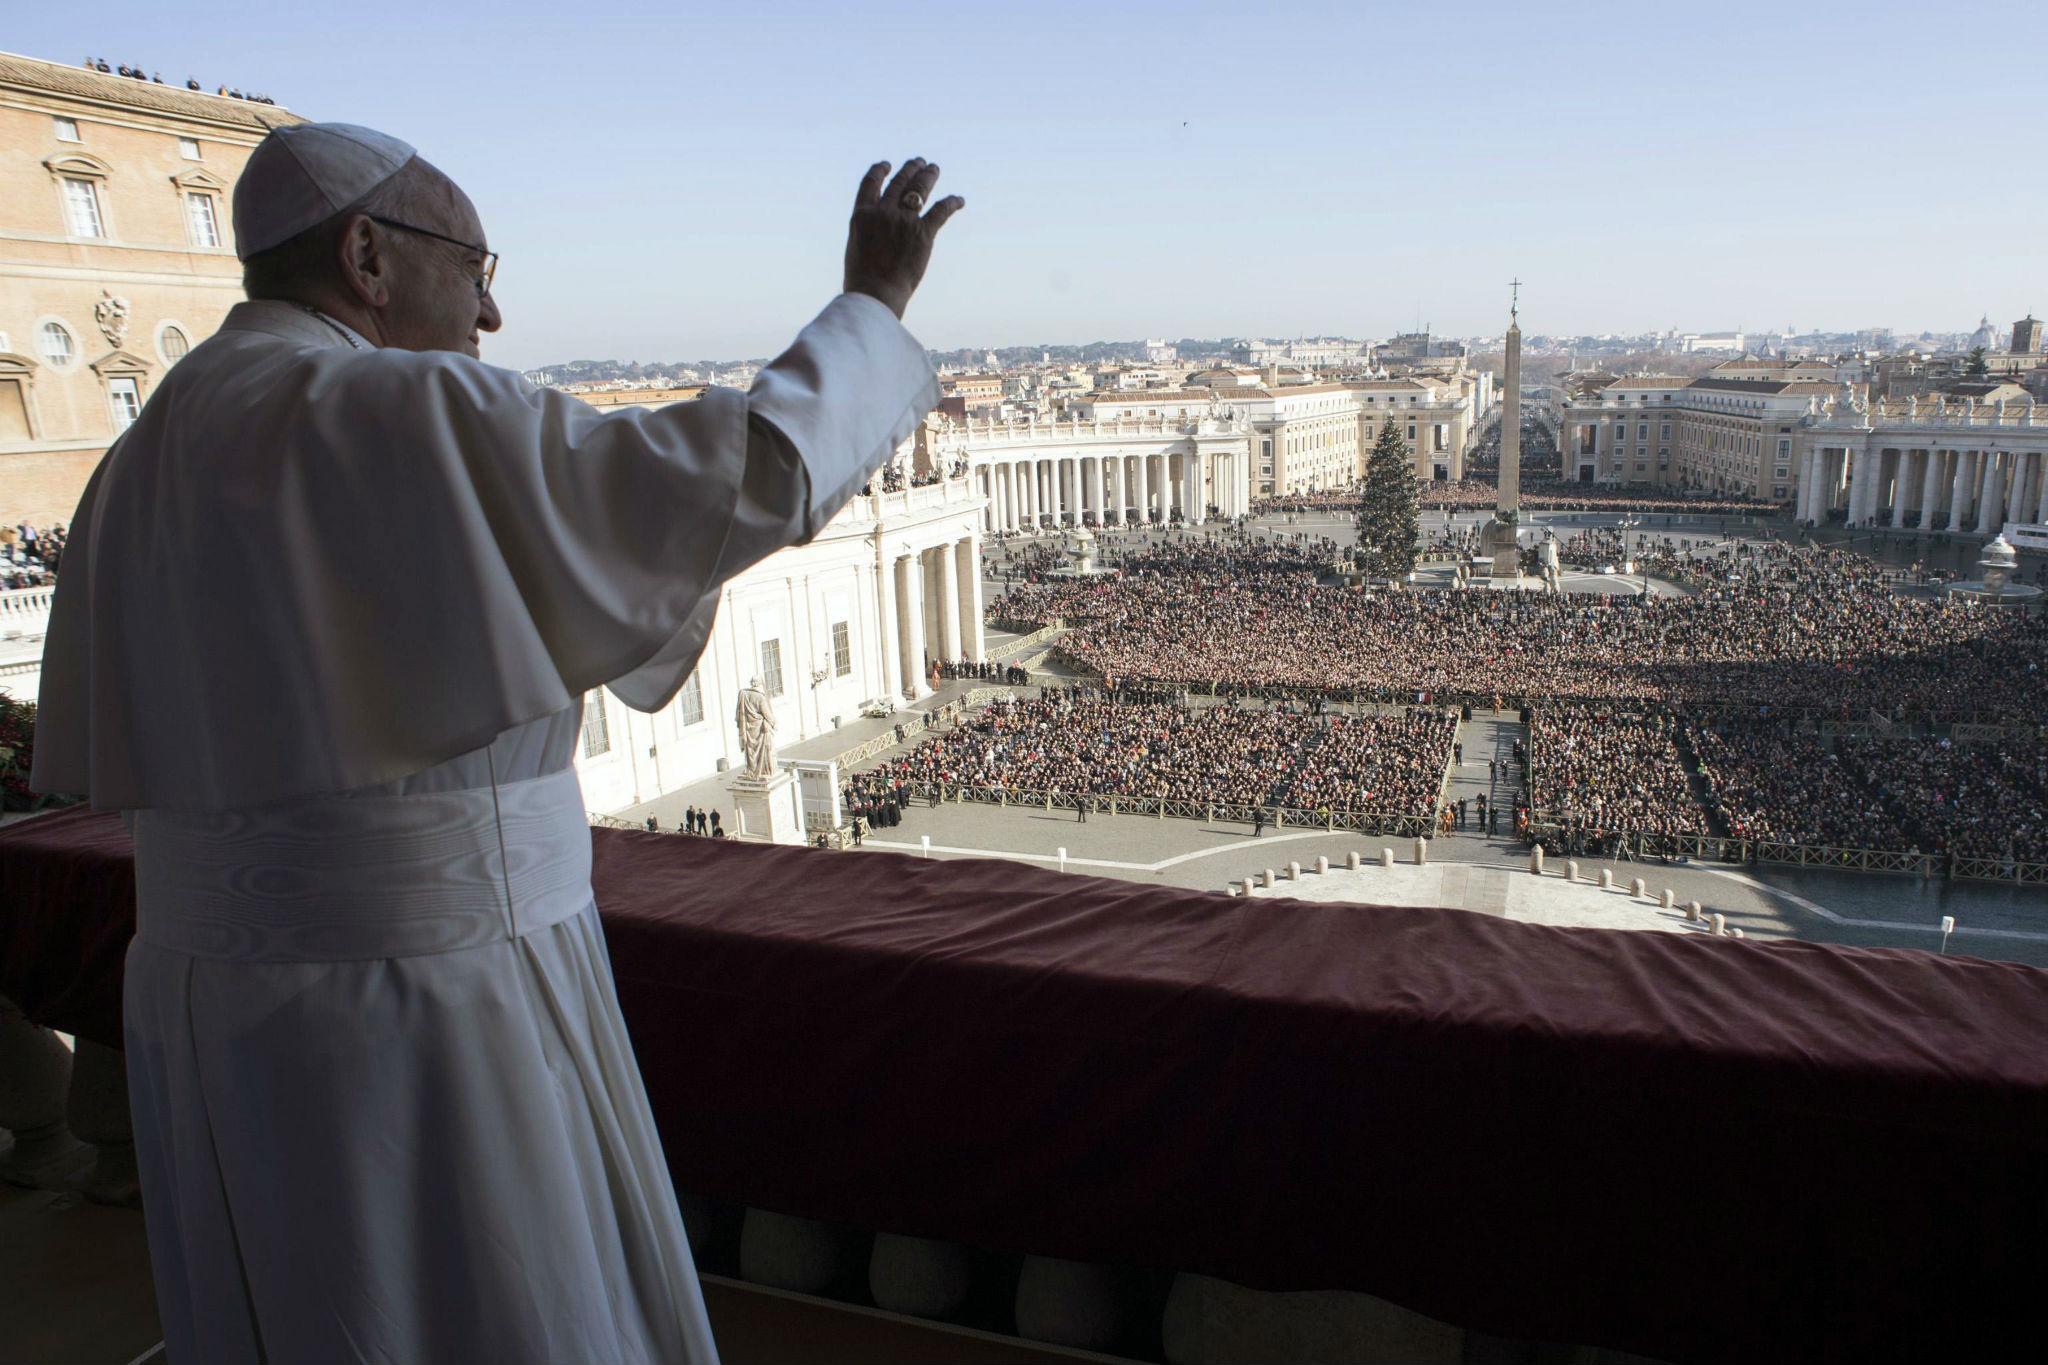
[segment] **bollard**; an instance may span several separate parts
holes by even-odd
[[[1413,853],[1415,865],[1426,865],[1429,840],[1419,837],[1413,841]]]
[[[1703,918],[1701,903],[1695,900],[1688,903],[1685,914],[1688,921],[1695,922],[1700,922]]]
[[[1057,849],[1058,861],[1058,870],[1063,873],[1066,871],[1067,856],[1068,856],[1066,847],[1062,846]]]
[[[1568,860],[1566,866],[1565,877],[1568,882],[1576,883],[1579,878],[1579,863],[1575,860]]]
[[[930,853],[930,835],[923,835],[921,838],[921,856],[926,859],[929,859]]]
[[[1664,888],[1661,897],[1661,908],[1670,909],[1675,908],[1675,892],[1669,888]]]
[[[1611,869],[1602,869],[1599,883],[1602,888],[1612,890],[1614,883],[1613,874]]]
[[[1263,875],[1263,885],[1269,889],[1277,884],[1278,877],[1274,869],[1270,868],[1265,868]]]
[[[1382,848],[1380,863],[1383,868],[1392,868],[1395,864],[1395,854],[1392,848]]]
[[[1724,915],[1718,911],[1711,915],[1711,930],[1714,936],[1721,937],[1726,936],[1726,924]]]
[[[1541,876],[1544,872],[1544,850],[1539,846],[1531,849],[1529,871],[1534,875]]]
[[[1643,898],[1646,894],[1646,885],[1644,879],[1638,878],[1632,880],[1631,889],[1631,895],[1636,898]]]
[[[1347,867],[1352,871],[1360,870],[1362,865],[1362,858],[1360,853],[1355,850],[1348,853]],[[1392,857],[1389,851],[1389,862]]]
[[[1288,865],[1287,876],[1288,880],[1299,880],[1301,873],[1301,864],[1297,861],[1290,861]]]
[[[1319,856],[1317,860],[1316,870],[1318,874],[1327,874],[1330,866],[1330,859],[1326,856]]]
[[[1731,938],[1738,939],[1744,938],[1744,932],[1741,928],[1737,927],[1729,929],[1728,933]]]

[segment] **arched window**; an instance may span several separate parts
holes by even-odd
[[[62,323],[50,321],[42,324],[38,331],[38,347],[43,360],[55,369],[64,369],[70,365],[76,354],[76,346],[72,335]]]

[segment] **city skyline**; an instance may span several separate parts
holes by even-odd
[[[2039,305],[2028,239],[1995,225],[2037,221],[2048,195],[1979,130],[2025,116],[2033,96],[2023,45],[1901,44],[1921,11],[1879,3],[1847,28],[1828,16],[1717,14],[1587,4],[1536,22],[1508,6],[1480,5],[1456,25],[1428,13],[1297,7],[1278,19],[1206,3],[1125,10],[1045,7],[1024,30],[1009,15],[904,5],[791,6],[772,21],[722,10],[634,18],[519,3],[476,18],[380,3],[345,28],[238,3],[177,12],[117,3],[84,27],[54,10],[17,16],[4,45],[25,55],[71,64],[88,55],[268,93],[304,117],[368,123],[407,138],[469,190],[505,263],[498,290],[507,321],[485,358],[523,369],[578,356],[649,360],[773,354],[836,288],[845,213],[858,172],[874,157],[930,156],[967,201],[906,321],[934,349],[1027,344],[1044,337],[1384,335],[1425,323],[1443,335],[1497,335],[1507,278],[1529,278],[1531,330],[1557,336],[1853,318],[1900,332],[1969,330],[1985,311],[2000,328]]]

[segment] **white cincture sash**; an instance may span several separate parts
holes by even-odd
[[[590,900],[591,842],[576,771],[570,767],[548,776],[485,788],[398,796],[318,798],[215,814],[143,809],[135,816],[138,939],[173,952],[207,958],[270,962],[341,962],[427,955],[521,937],[580,913]]]

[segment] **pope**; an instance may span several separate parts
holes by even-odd
[[[703,650],[724,582],[778,549],[813,537],[939,399],[933,368],[900,319],[959,197],[932,202],[937,165],[872,166],[854,196],[842,291],[746,391],[713,388],[695,403],[605,414],[479,360],[481,335],[499,329],[495,255],[471,199],[403,141],[360,126],[310,123],[274,129],[253,153],[233,195],[246,301],[166,376],[92,477],[76,513],[47,637],[32,785],[125,812],[135,841],[138,915],[123,1000],[131,1099],[158,1302],[172,1362],[711,1362],[717,1358],[674,1194],[619,1009],[589,879],[590,839],[572,760],[585,696],[600,685],[647,712],[672,701]]]

